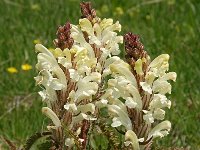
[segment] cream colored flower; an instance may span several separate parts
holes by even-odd
[[[65,140],[65,144],[68,148],[72,148],[73,145],[74,147],[75,142],[73,138],[66,138]]]
[[[152,112],[151,111],[143,110],[144,113],[143,118],[147,124],[150,124],[154,122],[154,118]]]
[[[80,113],[79,115],[72,118],[72,124],[75,124],[80,122],[85,119],[86,120],[92,121],[97,120],[97,118],[91,117],[91,116],[84,113]]]
[[[171,94],[171,85],[168,81],[168,80],[172,80],[175,81],[176,79],[176,74],[177,73],[173,72],[166,73],[166,71],[168,71],[169,66],[168,62],[169,58],[169,55],[167,54],[162,54],[156,58],[150,63],[148,71],[145,77],[145,82],[140,82],[141,87],[142,85],[143,90],[149,93],[149,94],[156,93],[163,94],[163,95],[167,93]]]
[[[139,143],[139,141],[136,134],[131,130],[128,130],[125,134],[125,146],[129,146],[127,145],[131,144],[133,150],[140,150]]]
[[[36,47],[36,51],[40,52],[37,57],[38,58],[38,62],[36,66],[36,67],[44,77],[43,79],[48,81],[43,82],[43,84],[46,88],[46,86],[51,86],[56,90],[66,89],[67,83],[65,75],[63,71],[58,64],[57,61],[52,53],[46,48],[42,45],[40,44],[36,44],[35,49]],[[54,78],[52,74],[49,72],[53,72],[56,76],[58,78]]]
[[[131,130],[132,128],[132,124],[130,119],[126,111],[122,111],[124,110],[119,107],[120,106],[114,105],[108,105],[108,109],[110,113],[112,113],[118,117],[114,117],[113,122],[111,125],[112,127],[116,127],[122,125],[128,130]]]
[[[168,98],[164,95],[158,94],[154,94],[153,98],[149,105],[150,110],[151,109],[162,108],[166,107],[170,108],[171,106],[171,101],[167,99]]]
[[[43,106],[42,111],[46,116],[50,118],[56,127],[60,127],[61,125],[61,123],[59,119],[55,113],[49,108],[48,107],[44,107]]]
[[[137,86],[137,84],[136,80],[134,76],[130,70],[130,68],[129,64],[126,63],[121,60],[113,62],[110,66],[110,71],[111,69],[112,74],[115,74],[113,75],[117,74],[125,76],[127,80],[129,80],[132,84],[133,86]]]
[[[85,99],[89,99],[91,102],[92,98],[92,95],[95,95],[98,89],[98,84],[95,82],[89,82],[93,80],[86,80],[86,78],[82,78],[84,79],[79,79],[79,81],[77,83],[77,90],[75,94],[75,101],[77,101],[77,102],[82,100]]]
[[[167,121],[164,121],[155,126],[155,127],[149,132],[147,140],[151,138],[151,137],[156,138],[157,137],[161,137],[161,138],[169,134],[169,132],[171,128],[171,123],[170,122],[166,120]]]

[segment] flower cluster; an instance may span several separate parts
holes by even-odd
[[[56,48],[50,51],[41,44],[36,44],[35,48],[38,53],[37,57],[38,61],[36,67],[39,73],[35,79],[37,84],[42,86],[43,90],[38,92],[47,106],[42,108],[42,112],[54,122],[48,126],[48,130],[52,131],[52,138],[58,150],[64,147],[70,148],[75,145],[79,148],[85,149],[90,135],[88,131],[93,129],[97,122],[101,122],[101,114],[102,108],[107,110],[108,114],[107,120],[111,120],[110,127],[119,128],[124,132],[124,145],[135,150],[149,148],[154,137],[162,137],[168,134],[172,124],[168,121],[164,121],[158,124],[154,120],[163,120],[165,113],[163,108],[171,106],[171,103],[164,94],[171,93],[171,86],[168,80],[176,80],[176,72],[171,72],[167,73],[169,66],[168,61],[170,56],[164,53],[151,61],[138,36],[131,33],[126,34],[124,37],[117,34],[121,31],[121,26],[118,21],[113,23],[113,19],[102,19],[97,17],[94,9],[92,9],[90,3],[81,3],[81,7],[82,17],[77,25],[70,24],[69,22],[64,25],[59,27],[57,33],[57,37],[54,41]],[[125,39],[125,49],[127,53],[125,62],[117,56],[120,52],[119,45]]]

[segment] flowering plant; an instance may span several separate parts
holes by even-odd
[[[118,21],[114,23],[112,19],[102,19],[96,16],[95,10],[91,8],[90,2],[84,2],[80,4],[82,15],[78,25],[74,25],[68,22],[63,26],[58,27],[57,38],[53,41],[57,49],[49,50],[40,44],[36,44],[35,48],[38,53],[37,57],[38,61],[36,67],[39,72],[35,79],[37,84],[43,87],[39,94],[48,106],[42,108],[42,112],[51,119],[52,123],[47,126],[48,131],[44,135],[48,135],[47,141],[49,139],[51,149],[99,149],[97,134],[101,136],[107,140],[107,148],[120,149],[132,149],[136,150],[143,149],[150,149],[153,140],[158,137],[163,137],[167,135],[171,128],[171,123],[167,120],[160,122],[160,120],[164,120],[165,114],[165,107],[170,108],[171,102],[165,95],[171,92],[171,85],[167,80],[176,80],[176,72],[167,72],[169,68],[168,62],[169,58],[169,54],[163,54],[151,61],[149,56],[140,40],[139,36],[132,33],[128,33],[123,36],[117,35],[121,30],[121,26]],[[124,40],[125,46],[126,57],[125,61],[118,57],[120,50],[119,46]]]

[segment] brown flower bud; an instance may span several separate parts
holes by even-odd
[[[139,86],[139,82],[143,79],[146,73],[148,65],[148,55],[146,51],[145,52],[143,44],[140,41],[140,37],[137,35],[130,32],[124,35],[125,47],[126,54],[125,57],[127,62],[128,62],[132,69],[132,73],[135,75]],[[147,61],[142,63],[142,68],[144,75],[137,75],[135,68],[135,64],[138,59],[142,59],[143,58],[147,59],[145,60]]]
[[[92,22],[93,18],[97,17],[96,16],[96,12],[93,8],[92,10],[91,2],[83,2],[81,3],[80,4],[82,16],[80,17],[85,18],[86,18]]]
[[[69,22],[67,22],[64,26],[60,26],[58,27],[56,35],[57,35],[57,39],[54,40],[54,42],[55,46],[63,50],[66,48],[70,48],[69,49],[72,47],[74,41],[73,38],[70,37],[71,31],[70,33],[71,26]]]
[[[125,46],[125,50],[127,54],[126,53],[126,58],[131,58],[135,61],[137,61],[137,59],[144,57],[145,57],[146,53],[145,49],[144,51],[144,47],[143,45],[140,41],[140,40],[139,36],[130,32],[124,35]]]

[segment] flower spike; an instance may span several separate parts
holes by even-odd
[[[95,134],[100,133],[104,135],[111,144],[108,144],[114,149],[124,149],[127,145],[127,149],[139,150],[140,149],[150,149],[153,140],[157,137],[162,137],[168,134],[171,128],[171,123],[165,120],[165,108],[171,108],[171,101],[167,98],[166,94],[171,94],[172,88],[171,84],[169,80],[175,81],[177,76],[175,72],[168,72],[169,68],[169,54],[161,54],[152,61],[140,40],[139,36],[130,32],[123,36],[119,35],[122,27],[118,20],[116,22],[111,18],[100,18],[96,16],[96,12],[92,7],[90,2],[82,2],[80,5],[82,15],[77,25],[72,24],[68,22],[63,26],[59,26],[56,33],[56,38],[54,42],[56,49],[48,49],[40,43],[36,44],[35,48],[37,52],[37,61],[36,68],[39,72],[37,77],[35,77],[36,83],[42,87],[42,91],[38,92],[47,106],[42,108],[42,112],[51,119],[54,125],[50,124],[47,126],[51,133],[52,147],[49,149],[69,149],[73,148],[86,150],[87,144],[91,144],[92,148],[96,149],[96,145]],[[125,44],[126,59],[125,61],[118,56],[121,52],[120,47],[124,40]],[[9,72],[13,71],[14,74],[17,70],[8,70]],[[123,139],[119,138],[119,134],[122,134]]]

